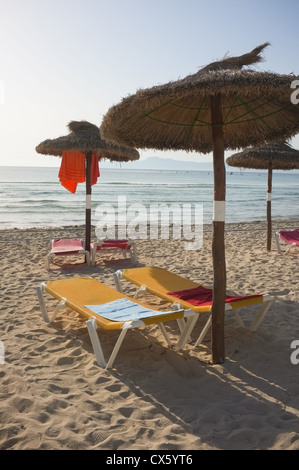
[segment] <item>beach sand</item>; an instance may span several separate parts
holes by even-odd
[[[88,275],[114,287],[113,274],[116,270],[131,266],[130,261],[119,257],[112,259],[98,259],[96,267],[87,267],[81,258],[61,258],[47,271],[45,265],[48,241],[53,237],[82,235],[82,228],[15,230],[0,230],[1,268],[1,295],[0,338],[5,348],[5,359],[0,366],[0,449],[25,450],[33,449],[70,450],[161,450],[267,449],[288,450],[299,449],[299,365],[291,364],[291,342],[299,339],[299,249],[291,250],[286,256],[278,255],[273,237],[272,252],[266,252],[266,223],[226,224],[226,248],[227,288],[241,295],[267,292],[276,299],[255,334],[237,325],[232,314],[226,314],[225,333],[225,363],[216,365],[211,364],[210,332],[201,345],[196,348],[189,344],[180,352],[168,348],[157,325],[129,331],[111,370],[105,370],[97,365],[84,321],[73,312],[62,310],[54,324],[46,324],[41,316],[35,289],[42,281]],[[211,226],[205,226],[203,246],[200,251],[186,251],[181,240],[138,240],[137,247],[139,265],[158,265],[196,281],[212,285],[213,279],[211,244]],[[104,351],[108,354],[115,342],[117,332],[100,332]],[[273,222],[273,231],[299,227],[299,221]],[[154,307],[166,309],[170,306],[158,299],[145,295],[142,299]],[[251,321],[252,308],[244,311],[244,322]],[[194,331],[194,339],[202,326],[200,318]],[[49,297],[49,309],[54,309],[54,301]],[[127,293],[132,294],[135,288],[127,286]]]

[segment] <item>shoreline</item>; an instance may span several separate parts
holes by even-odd
[[[66,230],[84,230],[85,224],[81,224],[79,225],[53,226],[46,226],[18,227],[3,228],[2,229],[0,225],[0,234],[2,233],[14,231],[20,232],[33,231],[52,231],[59,230],[57,231]],[[263,230],[264,227],[266,227],[267,221],[265,220],[258,220],[256,221],[225,222],[225,227],[227,231],[240,230],[242,226],[245,226],[247,230],[252,230],[252,226],[256,225],[260,227],[253,229],[254,230]],[[299,225],[299,215],[298,218],[276,219],[272,219],[272,224],[273,228],[278,229],[283,229],[287,226],[288,228]],[[203,230],[207,232],[212,230],[212,223],[203,223]],[[92,224],[92,231],[95,231],[96,226]],[[151,225],[147,224],[148,228]]]

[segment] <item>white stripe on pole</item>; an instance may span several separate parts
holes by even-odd
[[[86,209],[91,209],[91,195],[86,195]]]
[[[225,220],[225,201],[214,201],[213,210],[213,221],[218,222],[224,222]]]

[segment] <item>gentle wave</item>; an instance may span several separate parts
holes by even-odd
[[[211,223],[213,215],[213,206],[214,184],[212,172],[154,171],[108,170],[103,169],[97,184],[92,187],[92,224],[96,226],[100,221],[96,210],[104,204],[113,210],[112,220],[127,214],[118,205],[120,196],[126,199],[126,212],[143,209],[138,216],[141,223],[148,218],[152,207],[166,205],[170,208],[174,204],[179,204],[183,213],[184,206],[191,205],[193,209],[197,205],[202,205],[204,223]],[[33,168],[2,167],[0,173],[0,228],[29,228],[33,227],[81,225],[85,223],[85,184],[79,184],[76,193],[72,194],[59,184],[57,168]],[[227,174],[226,183],[226,222],[266,221],[267,173],[244,172]],[[272,219],[299,219],[299,175],[285,172],[273,174],[272,201]],[[175,217],[174,224],[180,219]]]

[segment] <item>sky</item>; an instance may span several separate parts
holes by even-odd
[[[139,89],[146,88],[176,80],[196,72],[202,67],[227,55],[236,56],[246,53],[264,42],[271,42],[264,52],[264,62],[256,65],[254,70],[265,70],[278,73],[299,75],[299,30],[298,26],[299,10],[299,0],[0,0],[0,165],[33,166],[59,166],[61,160],[56,157],[37,154],[34,148],[42,141],[68,134],[67,124],[72,120],[86,120],[100,126],[103,118],[108,109]],[[172,151],[140,150],[141,159],[153,156],[203,162],[212,161],[212,155]],[[289,141],[293,147],[299,149],[299,135]],[[226,150],[226,157],[233,153]]]

